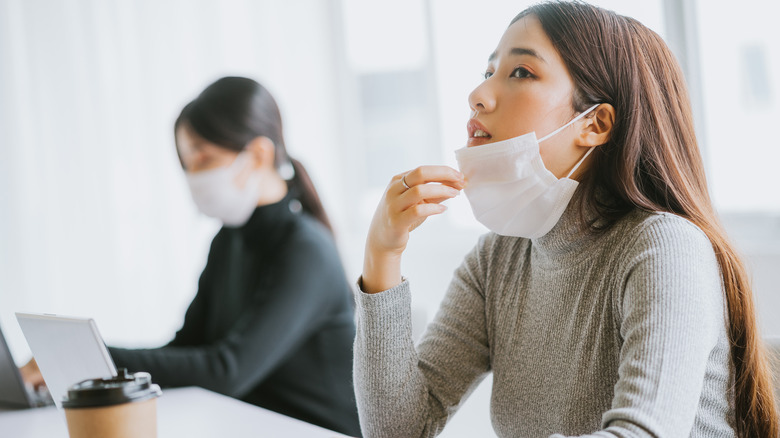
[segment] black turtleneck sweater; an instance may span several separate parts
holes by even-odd
[[[114,348],[109,349],[117,366],[151,373],[153,381],[165,387],[198,386],[339,432],[355,436],[360,434],[352,382],[352,345],[355,333],[352,296],[332,236],[317,220],[300,211],[300,203],[288,194],[281,202],[257,208],[247,223],[241,227],[223,227],[213,239],[205,268],[201,275],[197,294],[188,308],[183,325],[169,344],[160,348],[134,350]]]

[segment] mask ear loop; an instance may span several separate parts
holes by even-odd
[[[585,111],[581,113],[566,124],[555,130],[549,134],[538,140],[539,143],[553,136],[569,126],[578,120],[584,117],[588,114],[594,109],[600,105],[600,102],[592,106]],[[566,176],[567,179],[572,175],[592,151],[593,151],[594,147],[590,147],[586,153],[575,165],[570,172]]]
[[[577,169],[581,164],[595,148],[596,147],[589,147],[589,149],[586,153],[575,165],[572,169],[566,176],[567,179],[571,178],[570,177]]]
[[[585,111],[581,113],[570,121],[564,125],[538,140],[539,143],[553,136],[588,114],[594,109],[600,105],[600,102],[592,106]]]

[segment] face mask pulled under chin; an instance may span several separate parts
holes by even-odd
[[[251,165],[251,158],[248,153],[242,152],[236,158],[232,164],[228,166],[197,172],[185,172],[188,185],[193,199],[198,209],[205,215],[219,219],[227,226],[237,227],[245,224],[251,216],[257,206],[260,194],[259,180],[260,174],[255,170],[246,180],[242,186],[238,185],[238,175]]]
[[[559,179],[545,167],[540,154],[539,142],[546,140],[586,115],[596,108],[598,103],[538,141],[534,132],[506,140],[479,146],[461,148],[455,152],[459,167],[466,180],[465,193],[476,219],[492,231],[500,235],[530,238],[542,237],[554,227],[565,210],[578,186],[578,182],[569,178],[594,148],[589,149],[566,177]]]

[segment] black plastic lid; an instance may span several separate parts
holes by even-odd
[[[135,401],[143,401],[160,396],[162,393],[158,385],[152,384],[150,374],[141,372],[129,375],[127,369],[119,368],[117,376],[107,379],[88,379],[71,386],[61,405],[65,408],[82,408],[115,405]]]

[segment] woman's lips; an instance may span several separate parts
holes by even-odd
[[[467,126],[468,136],[467,147],[475,146],[485,144],[490,142],[492,136],[482,124],[477,120],[472,118],[468,121]]]

